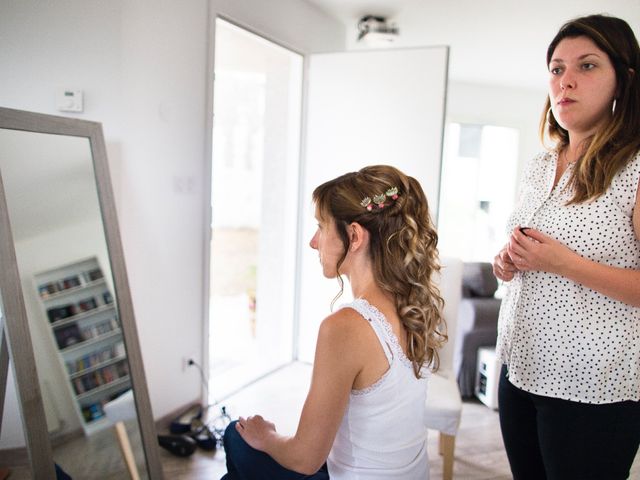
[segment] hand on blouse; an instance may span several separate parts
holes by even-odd
[[[559,241],[532,228],[526,228],[524,233],[518,228],[513,230],[507,247],[507,251],[516,268],[521,271],[541,271],[558,274],[562,274],[564,266],[568,264],[575,253]]]
[[[276,434],[275,425],[271,422],[265,420],[260,415],[257,415],[246,418],[240,417],[236,425],[236,429],[244,440],[253,448],[260,451],[265,451],[269,438]]]
[[[508,253],[508,243],[495,257],[493,263],[493,272],[496,277],[500,280],[504,281],[508,281],[512,280],[517,269]]]

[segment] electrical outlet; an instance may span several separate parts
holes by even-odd
[[[183,372],[187,370],[190,367],[194,365],[189,363],[193,360],[193,356],[185,356],[183,357],[182,358],[182,370]]]
[[[192,353],[191,355],[187,355],[182,357],[181,361],[182,369],[183,372],[194,366],[198,365],[198,357],[197,355]]]

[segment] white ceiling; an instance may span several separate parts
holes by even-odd
[[[356,25],[359,18],[368,14],[385,16],[396,23],[400,30],[400,37],[394,44],[398,47],[411,46],[450,45],[450,80],[455,81],[537,89],[546,89],[547,72],[545,66],[546,47],[561,25],[566,21],[577,16],[596,13],[606,13],[623,18],[631,25],[637,37],[640,37],[640,0],[542,0],[525,2],[521,0],[450,0],[446,1],[420,0],[306,0],[344,23],[347,28],[347,48],[362,48],[356,44]]]

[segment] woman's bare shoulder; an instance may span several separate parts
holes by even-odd
[[[319,336],[323,337],[333,343],[338,343],[343,345],[348,344],[352,347],[355,345],[363,345],[362,340],[367,338],[371,335],[375,338],[375,333],[369,324],[368,320],[355,310],[351,308],[342,308],[334,312],[325,318],[320,325]]]
[[[352,308],[343,307],[327,316],[321,323],[321,329],[323,328],[331,331],[336,330],[334,331],[345,333],[351,331],[357,331],[365,328],[369,328],[367,325],[368,321],[362,315]]]

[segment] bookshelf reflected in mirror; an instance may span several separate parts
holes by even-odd
[[[128,364],[116,307],[111,288],[96,257],[92,257],[45,271],[35,275],[35,283],[44,316],[44,321],[48,322],[51,340],[58,353],[60,367],[64,372],[74,406],[86,435],[109,425],[104,416],[103,405],[131,388]]]

